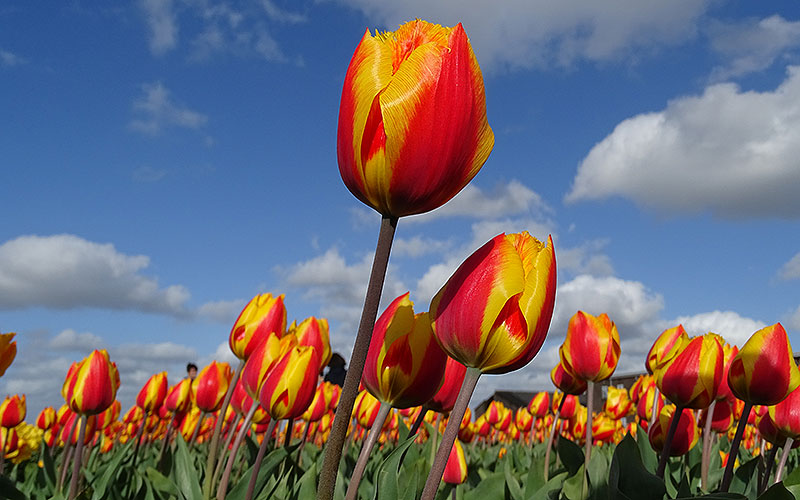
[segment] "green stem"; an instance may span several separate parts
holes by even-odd
[[[703,443],[701,469],[701,486],[706,491],[710,491],[708,480],[710,462],[711,442],[711,426],[716,405],[716,401],[715,399],[705,411],[706,420],[703,432]]]
[[[458,433],[462,419],[481,373],[478,368],[468,367],[460,390],[443,435],[442,440],[425,484],[420,500],[433,500],[439,487],[450,452]]]
[[[358,488],[369,458],[371,451],[379,436],[383,425],[391,409],[391,404],[381,401],[379,410],[367,436],[364,441],[349,484],[346,493],[345,500],[355,500],[358,493]]]
[[[731,443],[728,459],[720,488],[720,492],[727,493],[732,479],[734,466],[738,452],[738,448],[744,432],[751,409],[753,405],[749,402],[746,402],[733,440]]]
[[[764,472],[764,476],[761,481],[759,487],[758,491],[758,495],[762,495],[765,489],[766,491],[766,487],[769,482],[769,478],[771,473],[772,467],[774,463],[776,454],[779,446],[773,445],[766,457],[766,460]]]
[[[160,472],[166,472],[163,471],[165,452],[168,445],[171,433],[173,429],[176,418],[176,415],[173,415],[170,421],[166,430],[159,456],[157,463],[157,467]]]
[[[684,407],[676,405],[676,407],[671,419],[667,434],[665,438],[656,474],[658,478],[663,479],[665,470],[670,454],[671,447],[675,432],[676,432]]]
[[[584,472],[582,486],[582,498],[586,497],[588,490],[588,483],[589,465],[593,443],[592,442],[592,427],[593,421],[594,399],[595,385],[594,381],[590,380],[587,383],[587,414],[585,434],[585,459]]]
[[[383,216],[375,254],[361,318],[344,384],[325,451],[318,488],[318,500],[332,500],[345,438],[353,407],[357,394],[379,306],[393,239],[398,219],[392,216]]]
[[[549,478],[549,466],[551,451],[556,431],[559,424],[559,418],[565,402],[567,395],[563,394],[557,410],[554,416],[554,418],[547,443],[545,455],[544,472],[544,481],[547,482]]]
[[[212,437],[209,447],[206,465],[206,471],[203,488],[203,496],[204,500],[210,500],[212,493],[214,478],[213,472],[216,462],[216,457],[218,449],[221,430],[233,392],[245,363],[245,360],[241,360],[234,374],[224,398],[222,406],[219,411]]]
[[[267,430],[260,447],[254,464],[252,474],[249,481],[247,490],[245,500],[252,500],[255,488],[257,478],[263,458],[269,446],[269,442],[271,439],[272,433],[278,420],[273,419],[269,422]]]
[[[792,438],[787,438],[785,443],[783,449],[779,464],[776,470],[775,479],[774,483],[777,483],[781,481],[789,453],[790,453],[793,442]]]
[[[88,416],[81,416],[81,425],[79,435],[74,454],[72,476],[68,496],[68,500],[74,500],[77,494],[80,471],[82,460],[82,453],[83,443],[85,438]]]
[[[219,500],[223,500],[225,497],[227,492],[227,488],[236,459],[238,450],[249,428],[254,414],[258,407],[258,402],[254,400],[246,416],[242,426],[235,440],[227,461],[225,469],[218,488],[216,498]]]

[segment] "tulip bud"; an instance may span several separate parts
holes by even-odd
[[[519,407],[514,416],[514,425],[518,430],[526,433],[530,431],[533,421],[533,417],[528,410],[524,407]]]
[[[306,411],[302,414],[302,419],[308,422],[315,422],[321,419],[328,409],[328,399],[329,393],[325,388],[325,383],[321,383],[316,389],[311,403]]]
[[[356,50],[346,73],[340,108],[337,149],[340,173],[346,186],[359,200],[384,215],[397,217],[427,212],[442,205],[454,196],[477,174],[493,147],[494,137],[486,119],[484,88],[480,70],[462,26],[447,28],[416,19],[403,25],[395,32],[372,35],[367,31]]]
[[[527,407],[528,412],[534,417],[541,418],[545,416],[549,412],[550,400],[549,393],[543,391],[537,393],[530,401]]]
[[[617,424],[616,420],[611,418],[604,413],[600,413],[593,417],[592,424],[592,436],[593,442],[608,442],[612,441],[617,429]]]
[[[96,421],[97,429],[101,430],[106,429],[110,425],[117,420],[120,414],[121,410],[121,403],[116,399],[106,410],[100,413],[96,417]]]
[[[48,406],[43,409],[40,413],[37,419],[37,427],[42,430],[46,430],[52,428],[56,423],[57,417],[56,412],[53,407]]]
[[[579,406],[578,399],[576,396],[569,394],[565,395],[559,392],[553,394],[552,403],[552,408],[554,415],[560,405],[561,411],[559,415],[559,419],[570,419],[574,417]],[[565,398],[563,406],[561,404],[562,398]]]
[[[724,364],[722,347],[716,337],[712,335],[703,335],[692,339],[682,347],[680,351],[668,362],[656,371],[656,383],[662,394],[669,400],[680,407],[699,409],[707,408],[716,397],[716,391],[721,381]]]
[[[800,385],[800,374],[794,361],[787,333],[779,322],[755,332],[732,360],[728,375],[728,383],[733,394],[739,399],[753,404],[774,405],[783,400]]]
[[[607,397],[605,404],[604,411],[607,416],[614,420],[618,420],[628,415],[632,408],[632,403],[629,398],[627,390],[623,388],[619,388],[609,385]]]
[[[164,405],[170,412],[177,413],[182,413],[186,411],[191,407],[192,401],[192,380],[188,378],[184,378],[176,384],[170,387],[164,400]]]
[[[569,321],[566,338],[559,351],[561,361],[566,371],[583,380],[598,382],[605,380],[611,376],[616,368],[620,353],[619,336],[616,326],[605,313],[596,317],[579,310]]]
[[[74,412],[84,415],[95,415],[105,410],[113,403],[120,383],[118,371],[115,364],[109,361],[108,355],[105,350],[95,350],[86,358],[79,363],[73,365],[69,370],[62,393],[66,395],[66,402]]]
[[[376,321],[370,343],[362,379],[364,386],[378,399],[398,408],[404,408],[421,405],[433,397],[442,385],[447,357],[436,342],[427,313],[414,314],[413,304],[407,293],[396,298],[387,308]]]
[[[686,454],[692,449],[699,439],[700,431],[695,422],[694,412],[690,409],[686,408],[682,412],[679,418],[678,426],[674,435],[670,448],[670,456],[678,456]],[[652,428],[648,434],[651,445],[653,449],[660,453],[663,448],[665,439],[675,410],[675,405],[670,405],[664,407]]]
[[[0,426],[8,428],[15,427],[21,423],[25,419],[26,413],[26,399],[24,394],[20,397],[19,395],[7,396],[1,404],[0,402]]]
[[[286,329],[286,311],[283,301],[284,295],[273,297],[270,293],[265,293],[254,297],[243,309],[232,328],[229,338],[229,346],[236,357],[242,360],[247,360],[254,349],[271,334],[281,337]]]
[[[551,380],[558,389],[566,394],[579,395],[583,393],[587,388],[587,381],[578,377],[565,369],[563,363],[559,362],[550,372]]]
[[[775,426],[783,435],[797,441],[800,437],[800,387],[793,391],[782,401],[773,406],[769,406],[769,415]]]
[[[432,327],[439,342],[448,355],[468,367],[478,368],[484,373],[506,373],[525,366],[537,354],[545,339],[553,311],[556,286],[556,265],[552,239],[548,238],[547,247],[526,232],[499,235],[488,242],[466,259],[432,300],[430,310]]]
[[[679,325],[665,330],[657,337],[646,358],[645,365],[647,372],[652,375],[680,352],[684,343],[688,342],[689,338],[683,326]]]
[[[283,356],[269,373],[263,383],[259,395],[259,400],[263,408],[276,420],[296,418],[303,414],[310,404],[314,394],[318,375],[319,355],[314,347],[306,346],[295,346]]]
[[[16,333],[6,333],[4,334],[0,334],[0,376],[2,376],[15,358],[17,350],[16,341],[12,341]]]
[[[331,359],[332,353],[329,338],[329,328],[327,319],[318,319],[314,317],[309,317],[299,324],[292,330],[294,335],[297,339],[297,344],[311,346],[317,349],[320,359],[320,364],[319,371],[321,372]]]
[[[233,375],[232,371],[228,363],[219,363],[214,361],[202,369],[192,383],[192,388],[193,398],[197,407],[204,412],[210,413],[219,410],[226,394]]]
[[[148,414],[152,413],[162,405],[166,396],[168,384],[167,383],[167,372],[163,372],[152,375],[144,385],[137,396],[136,404]]]
[[[265,379],[274,366],[283,356],[287,352],[297,345],[297,340],[294,335],[290,335],[280,338],[274,335],[269,335],[266,340],[257,346],[248,359],[243,369],[240,377],[242,381],[243,387],[254,400],[258,399],[258,395]]]
[[[442,479],[445,483],[452,484],[461,484],[465,482],[467,477],[467,464],[463,449],[459,441],[457,439],[454,443],[449,455],[444,471]]]

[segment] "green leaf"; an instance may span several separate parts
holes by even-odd
[[[664,482],[656,476],[650,473],[642,462],[640,454],[640,448],[629,433],[617,446],[614,452],[609,470],[608,486],[609,490],[609,500],[662,500],[666,492],[666,488]]]
[[[532,460],[528,473],[525,480],[525,488],[524,497],[529,498],[545,484],[543,466],[544,461],[542,456],[542,460]]]
[[[316,489],[318,470],[316,464],[314,462],[298,481],[298,486],[299,486],[296,498],[298,500],[314,500],[317,496],[317,487]]]
[[[511,461],[508,454],[504,458],[504,466],[503,470],[506,486],[513,500],[524,500],[524,493],[519,483],[512,473]]]
[[[9,478],[5,476],[0,476],[0,498],[6,498],[10,500],[28,500],[28,496],[23,493],[17,489],[13,481]]]
[[[608,496],[608,487],[609,461],[605,454],[601,452],[601,449],[595,448],[590,458],[588,471],[589,475],[590,497],[592,498],[605,500]]]
[[[398,470],[405,451],[415,443],[416,436],[411,436],[393,450],[378,467],[374,475],[372,484],[375,485],[374,496],[375,500],[397,500],[400,495],[400,489]]]
[[[152,467],[147,467],[145,474],[150,484],[155,490],[176,496],[180,496],[180,492],[174,482],[170,479],[162,474]]]
[[[735,471],[730,486],[729,491],[735,493],[740,493],[749,498],[755,498],[757,494],[757,467],[761,457],[755,457],[739,466]]]
[[[201,499],[203,495],[200,485],[200,479],[193,460],[186,443],[180,436],[176,441],[177,444],[174,458],[175,464],[175,481],[182,495],[188,500],[194,500]]]
[[[106,491],[109,487],[109,483],[113,477],[118,477],[121,463],[133,446],[133,439],[119,449],[115,451],[113,458],[106,464],[103,472],[96,481],[90,483],[94,491],[92,498],[94,500],[100,500],[106,497]],[[123,486],[121,485],[115,485],[115,488]]]
[[[791,492],[780,482],[778,482],[770,487],[765,493],[758,497],[758,500],[795,500],[795,495]]]
[[[562,462],[568,471],[570,476],[575,475],[584,464],[584,455],[582,449],[577,444],[562,436],[559,438],[556,450]]]
[[[782,482],[787,487],[795,485],[800,485],[800,467],[793,470],[786,476]]]
[[[465,493],[464,500],[475,500],[502,499],[505,495],[505,477],[503,472],[497,472],[487,477],[473,489]]]
[[[583,495],[584,471],[583,465],[581,465],[576,474],[572,475],[565,480],[562,491],[563,496],[568,500],[585,500]],[[587,498],[588,496],[588,488],[587,490]]]
[[[547,483],[544,484],[531,495],[527,496],[527,500],[549,500],[552,498],[557,498],[562,489],[565,480],[568,474],[567,472],[562,472],[549,479]]]
[[[279,447],[266,455],[263,460],[257,477],[254,493],[256,496],[267,485],[267,481],[273,471],[287,456],[287,449],[284,447]],[[253,472],[253,467],[250,467],[230,492],[226,496],[226,500],[244,500],[249,482]],[[189,498],[186,500],[195,500]]]
[[[647,471],[653,474],[655,473],[658,465],[658,457],[656,453],[652,448],[650,444],[647,432],[643,430],[640,425],[637,429],[637,435],[636,442],[639,452],[641,462]]]

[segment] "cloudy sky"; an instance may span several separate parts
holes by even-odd
[[[420,311],[463,259],[496,233],[527,230],[542,240],[553,234],[559,268],[556,310],[546,345],[529,366],[510,375],[483,377],[472,403],[476,403],[498,388],[546,390],[569,317],[579,309],[611,315],[622,337],[621,373],[641,370],[643,356],[658,333],[680,322],[694,335],[714,330],[738,345],[761,326],[781,321],[800,351],[800,10],[795,2],[738,2],[722,0],[559,2],[536,0],[477,1],[273,0],[146,0],[98,8],[95,3],[75,0],[52,5],[22,3],[0,8],[0,187],[3,209],[0,226],[0,332],[17,331],[19,357],[0,381],[0,394],[26,392],[31,412],[62,403],[59,392],[68,365],[98,347],[107,348],[122,372],[121,401],[127,407],[149,374],[166,369],[174,383],[190,361],[230,360],[226,338],[239,310],[257,292],[285,293],[289,320],[316,315],[330,319],[334,348],[350,356],[380,219],[351,196],[339,177],[335,151],[337,116],[343,75],[365,28],[388,30],[417,17],[447,25],[463,22],[484,72],[489,122],[497,135],[494,151],[471,185],[447,205],[431,214],[400,220],[389,268],[383,304],[408,290]]]

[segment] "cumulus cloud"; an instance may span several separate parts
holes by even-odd
[[[728,342],[733,345],[742,346],[754,333],[767,325],[763,322],[742,316],[733,311],[720,311],[717,310],[690,316],[681,316],[675,319],[670,326],[682,324],[689,335],[700,335],[710,332],[718,333]]]
[[[136,118],[132,119],[129,125],[131,129],[145,134],[154,136],[160,133],[165,128],[175,127],[197,129],[205,125],[208,120],[207,116],[173,101],[169,91],[161,82],[149,83],[145,83],[141,87],[143,94],[134,101],[133,108]]]
[[[270,0],[262,0],[261,4],[268,17],[272,20],[277,22],[289,24],[298,24],[307,22],[308,18],[306,15],[286,10],[279,7],[273,2]]]
[[[228,323],[233,324],[248,301],[244,299],[236,299],[234,300],[225,300],[208,302],[201,305],[197,308],[196,312],[198,316],[204,317],[219,323]]]
[[[21,236],[0,245],[0,310],[20,309],[39,306],[60,309],[91,307],[170,314],[181,317],[188,313],[186,305],[190,295],[187,289],[180,285],[161,287],[156,279],[141,274],[150,264],[149,257],[142,255],[128,255],[118,252],[112,244],[94,243],[73,235],[64,234],[52,236]]]
[[[712,80],[721,80],[741,76],[769,68],[782,54],[800,47],[800,21],[789,21],[777,14],[763,19],[752,18],[737,22],[712,22],[709,32],[712,49],[729,61],[723,66],[716,67],[712,73]]]
[[[176,47],[178,40],[178,28],[172,0],[140,0],[140,5],[150,32],[149,45],[151,52],[156,55],[161,55]]]
[[[707,87],[702,95],[676,98],[662,111],[638,115],[619,124],[610,135],[594,146],[580,165],[571,190],[566,196],[566,202],[604,199],[614,196],[629,198],[638,204],[666,213],[687,213],[709,211],[719,216],[731,218],[766,217],[797,218],[800,214],[800,201],[795,188],[800,182],[800,169],[797,162],[800,155],[800,67],[790,67],[782,84],[772,92],[743,91],[733,84],[718,84]]]
[[[343,4],[351,6],[365,13],[371,22],[381,24],[392,31],[400,24],[416,18],[434,19],[450,27],[462,21],[474,47],[479,61],[486,67],[537,67],[569,65],[579,60],[598,61],[617,60],[637,52],[650,51],[661,46],[679,44],[691,39],[696,35],[698,21],[712,2],[708,0],[681,0],[676,2],[612,0],[600,3],[592,2],[551,2],[544,0],[506,0],[501,5],[477,0],[446,0],[440,1],[412,0],[404,2],[375,2],[371,0],[338,0]]]
[[[399,257],[418,257],[429,254],[439,254],[447,251],[452,246],[451,242],[444,240],[439,240],[432,238],[424,237],[417,235],[410,238],[398,238],[393,241],[392,250],[392,255]]]
[[[557,259],[559,272],[567,271],[575,275],[584,274],[595,276],[608,276],[614,274],[613,266],[610,257],[602,252],[608,243],[606,239],[587,241],[576,247],[566,248],[558,247]]]
[[[53,338],[49,343],[49,347],[54,350],[61,351],[69,351],[90,352],[95,349],[102,348],[104,343],[102,338],[89,332],[79,333],[72,329],[65,329]]]
[[[789,280],[800,279],[800,251],[790,259],[790,260],[783,265],[778,272],[778,278],[782,280]]]

